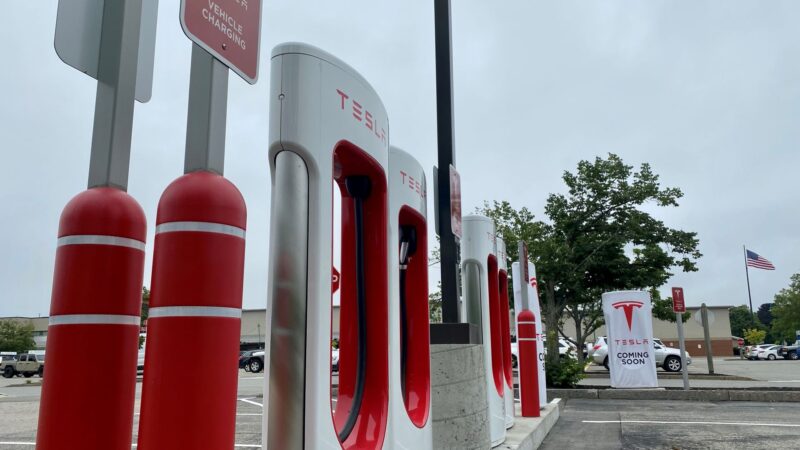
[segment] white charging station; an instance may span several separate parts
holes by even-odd
[[[509,275],[508,270],[508,259],[506,245],[502,238],[496,237],[496,254],[498,262],[498,281],[500,314],[501,336],[504,388],[505,422],[506,429],[512,428],[514,424],[515,410],[513,384],[513,373],[511,353],[510,328],[510,315],[508,288]]]
[[[419,162],[406,152],[395,147],[389,147],[389,300],[390,304],[389,315],[390,350],[389,357],[389,429],[385,447],[391,449],[432,450],[430,359],[430,337],[428,303],[427,193],[425,173]]]
[[[462,218],[462,235],[461,247],[463,292],[467,322],[478,325],[483,346],[487,399],[489,410],[489,424],[491,447],[499,446],[505,439],[506,427],[504,396],[504,384],[502,368],[502,353],[500,349],[499,303],[497,299],[499,295],[498,282],[498,263],[495,251],[495,228],[491,219],[482,216],[470,215]]]
[[[271,449],[375,449],[384,447],[389,407],[389,310],[388,291],[389,263],[387,177],[389,129],[387,115],[381,100],[368,82],[349,66],[328,53],[306,44],[290,43],[278,45],[272,52],[270,99],[269,161],[272,178],[270,261],[268,284],[269,372],[265,379],[265,405],[263,447]],[[334,403],[331,367],[333,196],[342,194],[341,206],[340,347],[338,396]]]

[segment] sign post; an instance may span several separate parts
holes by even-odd
[[[684,390],[688,390],[690,389],[688,377],[688,367],[686,363],[687,359],[686,357],[684,331],[683,324],[683,315],[686,311],[683,291],[681,287],[672,287],[673,310],[676,315],[681,360],[681,367]]]

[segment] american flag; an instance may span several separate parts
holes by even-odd
[[[746,265],[750,267],[767,270],[775,270],[774,265],[769,261],[756,253],[746,249]]]

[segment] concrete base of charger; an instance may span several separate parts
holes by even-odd
[[[433,344],[431,348],[431,401],[433,449],[486,449],[490,448],[488,407],[482,345],[470,344]]]
[[[559,418],[561,409],[564,405],[559,399],[555,399],[544,407],[541,411],[539,418],[525,418],[521,417],[520,403],[516,403],[516,416],[514,422],[514,426],[506,431],[506,439],[504,443],[497,447],[497,449],[532,450],[539,448],[549,432],[555,425]]]

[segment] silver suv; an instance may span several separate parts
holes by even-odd
[[[662,367],[665,371],[672,372],[676,372],[681,371],[682,367],[679,349],[668,347],[658,338],[653,339],[656,364]],[[607,369],[609,368],[608,361],[608,350],[607,339],[604,335],[597,339],[592,351],[591,356],[596,365],[602,365]],[[691,356],[686,351],[687,365],[691,365],[692,361]]]

